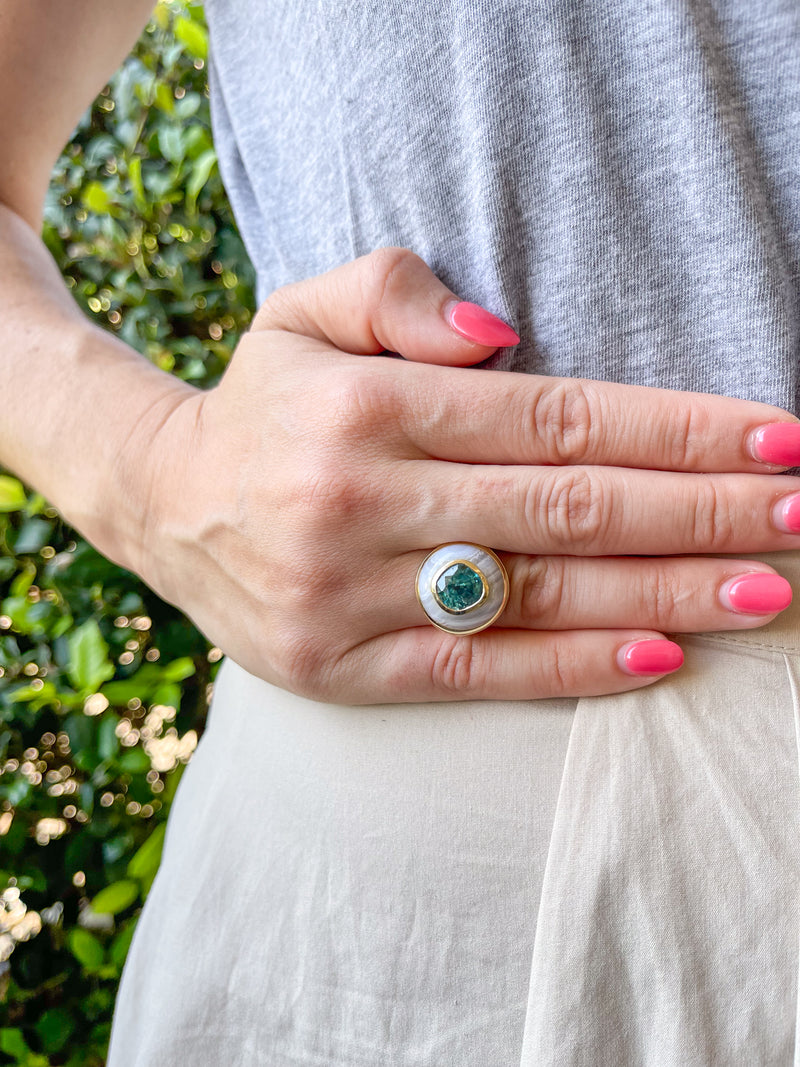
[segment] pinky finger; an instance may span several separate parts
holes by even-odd
[[[357,704],[475,700],[517,700],[590,696],[619,693],[643,687],[678,669],[684,660],[680,646],[654,631],[593,630],[541,631],[492,629],[473,636],[452,636],[430,627],[419,627],[378,636],[347,652],[338,663],[335,684],[340,699]]]

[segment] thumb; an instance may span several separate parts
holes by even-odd
[[[478,305],[459,300],[432,272],[422,259],[405,248],[383,248],[326,273],[276,290],[264,303],[253,321],[252,330],[283,330],[328,342],[341,350],[357,354],[375,354],[387,350],[417,362],[467,366],[482,361],[498,348],[518,344],[520,339],[510,327]]]

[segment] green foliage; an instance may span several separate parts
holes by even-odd
[[[103,558],[62,520],[46,500],[8,473],[0,473],[0,1065],[102,1067],[117,984],[141,906],[158,870],[169,803],[202,728],[218,654],[178,611],[162,602],[132,575]],[[200,7],[161,2],[136,49],[78,126],[74,140],[55,167],[43,236],[83,309],[163,368],[204,388],[220,376],[253,308],[253,277],[224,196],[210,135],[205,68],[207,37]]]

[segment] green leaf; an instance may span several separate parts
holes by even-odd
[[[10,589],[12,597],[24,597],[32,584],[36,574],[35,567],[30,566],[30,564],[26,564],[25,569],[18,574],[11,584]]]
[[[72,954],[87,971],[95,971],[102,966],[104,955],[103,947],[95,937],[82,927],[75,927],[70,929],[67,938],[68,947]]]
[[[152,700],[153,704],[162,704],[180,709],[181,693],[180,686],[174,683],[168,683],[158,687],[153,693]]]
[[[124,964],[137,923],[137,919],[133,918],[127,922],[123,928],[117,935],[112,942],[109,949],[109,957],[120,972]]]
[[[175,682],[183,680],[194,675],[196,670],[194,662],[191,657],[182,657],[172,661],[165,666],[162,673],[162,677],[165,682]]]
[[[94,898],[91,903],[92,910],[98,913],[110,914],[114,915],[124,910],[136,901],[139,895],[139,886],[136,881],[128,880],[122,880],[113,883],[101,890]]]
[[[135,206],[139,212],[144,213],[147,209],[147,200],[142,179],[142,159],[138,156],[132,156],[128,163],[128,176],[134,195]]]
[[[44,1011],[35,1025],[35,1029],[41,1041],[45,1053],[57,1053],[64,1047],[75,1029],[75,1022],[69,1013],[61,1008],[51,1008]]]
[[[175,19],[174,28],[175,36],[183,43],[191,57],[206,60],[208,55],[208,36],[206,30],[197,22],[182,16]]]
[[[23,686],[11,692],[8,698],[10,703],[30,703],[42,706],[49,704],[56,704],[59,695],[55,685],[46,680],[40,688],[34,688],[29,685]]]
[[[102,684],[114,675],[114,665],[107,659],[108,647],[95,620],[90,619],[68,636],[69,652],[69,663],[66,671],[72,683],[79,692],[88,694],[97,691]]]
[[[102,760],[111,760],[117,753],[119,749],[119,740],[116,734],[116,727],[119,721],[116,715],[111,715],[107,714],[101,719],[98,732],[98,754]]]
[[[140,747],[135,747],[125,751],[119,758],[117,764],[122,772],[133,775],[146,773],[150,770],[151,764],[150,759],[146,752]]]
[[[83,205],[89,210],[100,215],[105,215],[109,213],[112,206],[112,202],[106,189],[97,181],[93,181],[88,184],[83,191],[81,198]]]
[[[158,134],[160,151],[169,162],[176,163],[180,163],[184,157],[183,132],[182,127],[171,125],[166,125],[161,127]]]
[[[21,482],[16,478],[6,475],[0,475],[0,512],[11,512],[18,511],[24,508],[26,503],[26,496],[24,488]]]
[[[217,163],[217,155],[214,149],[208,149],[199,155],[192,165],[192,171],[186,186],[186,207],[188,212],[193,215],[197,213],[197,199]]]
[[[142,880],[152,878],[157,871],[160,863],[166,828],[166,823],[160,823],[134,855],[128,864],[127,871],[129,877]]]
[[[17,1028],[2,1028],[0,1031],[0,1051],[19,1060],[21,1060],[30,1054],[30,1050],[25,1041],[21,1030]]]
[[[53,528],[52,523],[44,519],[34,517],[27,520],[21,527],[14,542],[14,552],[18,555],[36,553],[48,542]]]
[[[167,114],[171,114],[174,109],[174,98],[172,93],[168,86],[160,81],[156,87],[154,103],[155,107],[160,111]]]

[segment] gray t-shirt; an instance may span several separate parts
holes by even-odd
[[[411,247],[461,297],[484,305],[517,328],[523,344],[494,356],[491,366],[738,395],[797,409],[800,297],[800,7],[796,0],[424,0],[408,4],[385,0],[212,0],[207,6],[213,46],[212,105],[223,176],[259,278],[260,297],[279,285],[319,273],[386,244]]]

